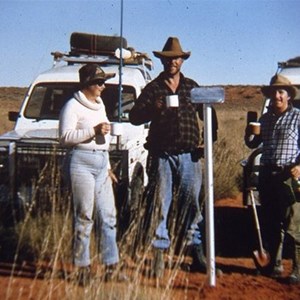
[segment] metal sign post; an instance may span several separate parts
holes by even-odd
[[[209,286],[216,286],[215,250],[214,229],[214,204],[213,181],[213,154],[212,147],[212,103],[224,103],[224,89],[221,87],[201,87],[199,88],[195,88],[191,90],[191,99],[193,103],[202,103],[204,108],[204,142],[205,164],[205,169],[206,173],[205,178],[205,202],[206,234],[206,241],[207,269],[209,277]]]

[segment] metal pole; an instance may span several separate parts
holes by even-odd
[[[215,254],[215,250],[214,245],[215,245],[214,232],[214,203],[213,180],[213,174],[212,139],[212,107],[208,104],[204,104],[204,123],[205,129],[204,133],[205,153],[205,170],[206,174],[205,179],[205,193],[206,197],[205,206],[206,228],[206,245],[207,263],[209,278],[209,286],[216,286]]]
[[[191,97],[192,103],[202,103],[204,111],[204,134],[205,170],[206,174],[205,179],[205,208],[206,230],[206,242],[207,266],[209,277],[209,286],[216,286],[215,252],[214,225],[214,205],[213,182],[213,161],[212,154],[213,156],[212,141],[212,103],[223,103],[225,96],[224,87],[199,87],[191,90]]]
[[[121,0],[121,9],[120,28],[120,55],[119,74],[119,89],[118,108],[118,121],[121,122],[122,108],[122,77],[123,59],[123,37],[123,0]]]

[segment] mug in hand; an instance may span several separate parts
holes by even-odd
[[[179,105],[179,100],[178,95],[170,95],[166,96],[166,106],[169,107],[178,107]]]
[[[123,134],[123,128],[122,123],[116,122],[112,123],[111,124],[111,129],[110,134],[115,136],[119,136]]]
[[[250,122],[249,124],[251,131],[251,133],[255,135],[259,135],[260,133],[260,123],[258,122]]]

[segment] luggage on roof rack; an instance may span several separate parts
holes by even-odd
[[[127,41],[125,38],[118,36],[112,36],[100,35],[84,33],[75,32],[71,34],[70,43],[71,50],[70,54],[73,55],[87,54],[96,55],[104,54],[109,55],[114,53],[116,49],[121,47],[121,42],[123,48],[127,48]]]
[[[115,51],[121,47],[126,50],[127,56],[125,59],[123,56],[123,65],[132,65],[141,66],[142,68],[146,67],[148,70],[152,70],[153,66],[151,58],[145,53],[137,51],[133,48],[127,46],[127,41],[125,38],[118,36],[109,36],[75,32],[71,34],[70,43],[71,50],[67,53],[63,53],[59,51],[50,52],[54,59],[53,67],[56,67],[58,62],[64,61],[71,65],[71,64],[94,63],[106,65],[111,64],[120,64],[120,58]]]

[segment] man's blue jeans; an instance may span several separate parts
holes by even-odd
[[[180,208],[177,214],[177,222],[187,223],[186,241],[187,245],[199,245],[201,242],[201,236],[199,228],[199,224],[203,219],[200,208],[199,197],[202,181],[201,161],[192,161],[190,152],[177,155],[161,155],[158,157],[153,157],[152,165],[150,171],[151,172],[155,172],[155,181],[156,185],[155,190],[155,203],[161,204],[161,218],[156,229],[153,244],[155,248],[168,249],[171,243],[168,228],[168,217],[172,203],[176,197],[178,202],[176,206]]]
[[[70,165],[70,172],[73,196],[74,210],[74,264],[80,267],[90,265],[90,239],[93,223],[93,213],[95,216],[95,222],[96,226],[95,230],[97,239],[99,243],[98,248],[100,249],[102,262],[106,265],[116,264],[119,260],[119,254],[116,241],[116,214],[115,203],[111,179],[108,174],[108,151],[73,150]]]

